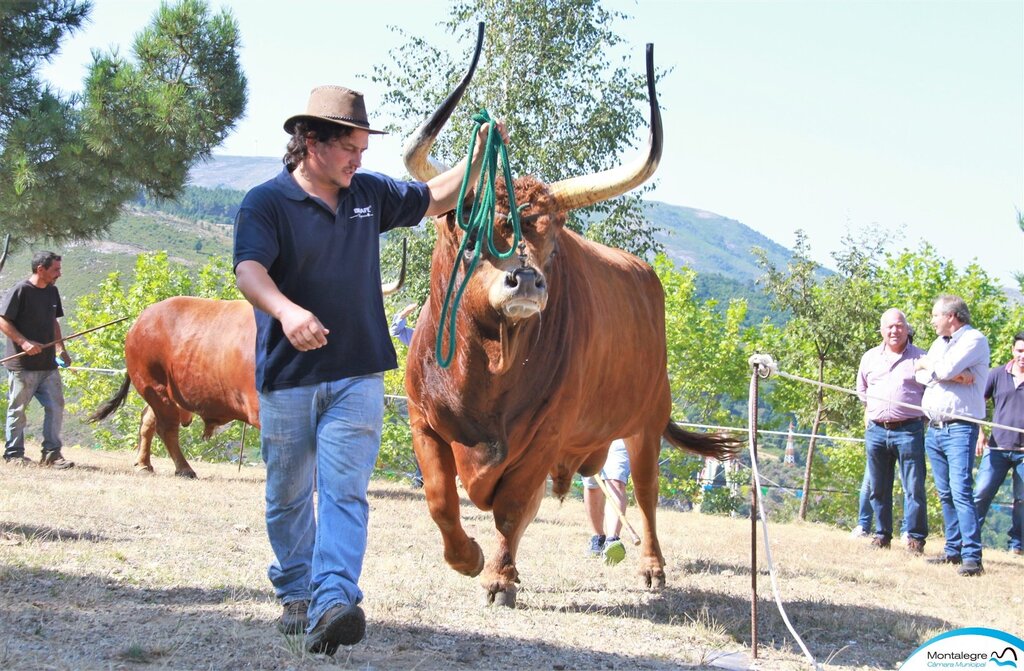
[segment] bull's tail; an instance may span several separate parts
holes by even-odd
[[[721,461],[725,461],[734,458],[741,444],[733,438],[726,435],[686,431],[670,420],[663,434],[664,438],[676,447],[704,456],[711,456]]]
[[[123,382],[119,390],[113,397],[102,404],[88,419],[89,422],[96,422],[105,419],[123,404],[130,390],[130,377],[126,374]]]

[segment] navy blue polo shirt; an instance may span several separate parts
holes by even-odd
[[[1012,375],[1007,365],[990,368],[984,397],[992,399],[994,405],[993,422],[1007,426],[1024,428],[1024,384],[1016,386]],[[991,428],[990,445],[1003,448],[1024,447],[1024,434],[999,428]]]
[[[310,196],[297,183],[286,168],[277,177],[248,191],[235,218],[233,266],[249,259],[262,264],[285,297],[314,314],[329,331],[326,347],[302,353],[292,347],[278,321],[254,307],[257,327],[256,350],[256,387],[261,391],[299,387],[337,379],[385,371],[397,367],[396,354],[389,334],[380,286],[379,234],[396,227],[416,225],[423,217],[429,204],[429,193],[424,183],[399,181],[378,173],[359,171],[353,177],[349,188],[339,191],[339,208],[335,215],[321,199]]]

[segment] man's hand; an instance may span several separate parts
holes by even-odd
[[[292,306],[282,314],[280,319],[283,331],[291,344],[296,350],[304,352],[314,350],[326,345],[329,332],[312,313],[298,306]]]
[[[974,382],[974,375],[968,371],[965,371],[953,378],[949,381],[960,384],[969,385]]]
[[[70,354],[65,348],[56,353],[57,355],[63,363],[64,367],[70,367],[72,363],[72,358]]]
[[[38,343],[27,339],[22,342],[20,346],[22,350],[26,355],[31,356],[41,353],[43,347]]]
[[[415,310],[419,306],[415,302],[404,307],[398,312],[397,317],[399,319],[404,319]]]
[[[987,447],[988,443],[988,439],[986,434],[984,430],[979,430],[978,438],[976,444],[976,456],[981,457]]]

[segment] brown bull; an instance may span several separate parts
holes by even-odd
[[[142,415],[136,469],[152,472],[151,449],[154,433],[160,436],[175,466],[175,475],[190,478],[197,476],[181,452],[179,440],[180,427],[189,425],[196,414],[205,422],[203,438],[209,438],[215,429],[235,419],[259,427],[259,404],[255,386],[255,324],[252,306],[245,300],[225,301],[182,296],[166,299],[145,308],[127,333],[125,341],[126,376],[117,394],[98,409],[89,419],[95,422],[113,413],[126,399],[131,383],[147,403]]]
[[[530,176],[515,180],[516,203],[522,205],[524,249],[504,261],[486,253],[470,278],[458,311],[454,343],[442,343],[455,350],[449,368],[439,366],[435,351],[441,308],[453,264],[468,265],[458,254],[462,233],[451,215],[437,223],[437,241],[432,260],[430,300],[419,317],[408,360],[406,384],[415,453],[423,470],[428,508],[443,537],[445,560],[459,573],[480,577],[489,601],[514,606],[518,574],[515,555],[523,533],[538,510],[548,474],[552,476],[555,495],[565,496],[575,473],[592,475],[601,469],[611,440],[625,437],[642,525],[641,575],[649,588],[665,585],[664,562],[654,521],[658,496],[658,457],[662,439],[699,454],[727,457],[735,447],[728,439],[683,431],[670,418],[672,403],[667,371],[663,289],[651,266],[628,253],[591,242],[564,227],[568,210],[612,198],[640,184],[654,172],[662,151],[661,124],[653,83],[653,56],[649,45],[647,65],[652,124],[648,153],[630,166],[546,186]],[[461,85],[412,139],[406,154],[406,166],[417,179],[433,175],[428,150],[473,75],[473,65]],[[498,545],[486,565],[480,546],[461,526],[456,474],[476,507],[493,511]],[[499,183],[498,202],[506,204],[496,221],[499,251],[509,250],[512,237],[504,183]]]
[[[88,418],[91,423],[106,418],[124,403],[132,384],[147,403],[141,418],[136,470],[152,472],[151,451],[154,434],[159,435],[175,465],[175,475],[195,479],[196,474],[182,454],[179,439],[180,426],[189,426],[195,414],[204,420],[203,438],[209,438],[215,429],[236,419],[259,428],[259,403],[255,385],[255,346],[256,328],[252,305],[244,300],[217,300],[182,296],[166,299],[144,309],[126,335],[125,346],[126,376],[117,393]],[[407,267],[407,243],[403,240],[399,278],[380,287],[385,295],[396,292],[404,284]]]

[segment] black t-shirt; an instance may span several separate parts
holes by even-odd
[[[26,279],[19,282],[6,293],[0,306],[0,314],[14,325],[25,338],[40,344],[46,344],[56,339],[55,320],[64,315],[58,289],[53,284],[40,289]],[[9,361],[4,364],[9,370],[24,370],[35,371],[56,369],[55,346],[50,345],[37,355],[26,355]],[[24,351],[8,338],[4,357],[17,354]]]

